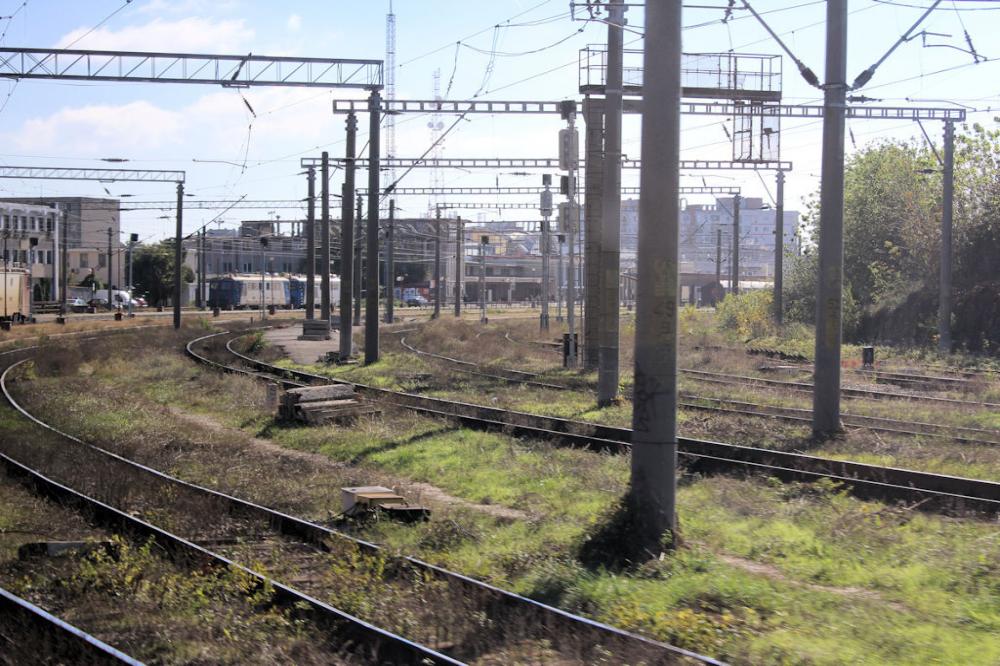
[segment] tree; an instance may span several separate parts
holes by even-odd
[[[133,273],[136,293],[146,296],[151,306],[167,305],[173,297],[174,269],[174,240],[166,240],[157,244],[135,246],[133,260]],[[182,265],[182,280],[187,283],[194,282],[194,274],[192,268]]]

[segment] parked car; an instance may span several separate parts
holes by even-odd
[[[407,306],[414,307],[423,306],[428,304],[428,300],[422,296],[418,294],[419,295],[412,296],[406,299]]]
[[[72,312],[79,313],[84,312],[87,306],[87,302],[80,298],[74,298],[67,301],[67,306]]]
[[[87,301],[87,306],[92,307],[98,308],[98,309],[107,307],[108,303],[107,299],[103,298],[93,298]]]
[[[149,306],[145,298],[141,297],[136,297],[134,300],[134,307],[144,308]]]

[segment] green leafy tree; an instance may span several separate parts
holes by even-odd
[[[147,297],[151,306],[167,305],[173,297],[174,267],[174,241],[168,240],[157,244],[143,245],[135,247],[133,262],[134,279],[136,294]],[[182,280],[187,283],[194,282],[194,274],[190,267],[182,266]]]

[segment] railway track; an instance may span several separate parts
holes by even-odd
[[[51,663],[89,664],[95,666],[142,666],[142,662],[136,660],[85,632],[4,589],[0,587],[0,651],[14,662],[29,663],[41,657],[51,659]]]
[[[930,389],[968,390],[972,387],[971,376],[959,378],[936,375],[924,375],[875,369],[853,368],[850,372],[873,380],[906,387]],[[798,392],[812,393],[812,383],[798,382],[681,368],[679,372],[699,381],[722,383],[747,383],[777,387]],[[856,398],[921,400],[948,404],[978,407],[1000,408],[1000,403],[981,402],[936,396],[918,395],[868,389],[842,387],[841,392],[845,397]],[[560,343],[541,340],[536,340],[528,342],[511,337],[509,332],[505,332],[505,339],[515,344],[543,346],[558,351],[561,347]],[[808,362],[787,355],[782,358],[794,363],[800,363],[803,371],[812,367]],[[760,349],[752,353],[763,353]],[[972,376],[984,376],[978,373]]]
[[[994,430],[919,422],[853,414],[842,414],[842,420],[845,426],[907,436],[934,436],[967,444],[987,446],[1000,446],[1000,433]],[[812,423],[811,410],[773,406],[750,402],[702,396],[688,393],[680,393],[678,406],[690,409],[728,413],[736,415],[767,418],[808,425]],[[502,368],[491,368],[487,372],[475,363],[419,349],[407,343],[405,337],[400,339],[400,345],[414,354],[461,366],[461,372],[477,376],[535,387],[556,390],[574,390],[574,386],[538,381],[541,374]]]
[[[227,530],[215,530],[186,538],[169,533],[53,481],[2,453],[3,463],[65,499],[69,496],[117,527],[155,538],[168,552],[180,554],[189,561],[237,567],[262,584],[272,585],[279,603],[307,608],[312,619],[322,626],[330,626],[350,644],[364,646],[378,663],[429,663],[452,664],[477,659],[517,641],[546,641],[566,659],[586,662],[593,651],[607,650],[628,660],[660,664],[693,663],[718,664],[717,660],[617,629],[520,596],[414,558],[391,556],[378,546],[330,528],[176,478],[65,433],[36,418],[14,400],[8,385],[11,375],[27,358],[10,364],[0,377],[0,387],[11,406],[38,426],[107,463],[147,480],[152,498],[183,495],[212,508],[220,522],[228,516],[239,520]],[[392,574],[377,588],[383,603],[400,601],[422,606],[423,617],[409,627],[420,637],[404,637],[346,613],[322,599],[330,586],[329,572],[332,563],[357,562],[359,557],[373,567],[383,567]],[[211,523],[210,514],[200,515],[197,523]]]
[[[988,481],[829,459],[794,453],[678,437],[678,455],[693,472],[762,473],[787,481],[812,481],[827,479],[842,483],[857,496],[883,500],[913,502],[923,507],[943,510],[976,511],[991,515],[1000,514],[1000,483]],[[470,427],[507,432],[513,435],[542,439],[597,451],[626,452],[630,447],[631,430],[627,429],[465,403],[372,387],[272,365],[232,350],[232,342],[243,335],[236,335],[226,343],[227,350],[238,360],[255,370],[239,368],[206,359],[191,348],[204,338],[188,343],[188,354],[227,372],[240,372],[293,386],[327,383],[351,384],[361,393],[379,401],[433,416],[448,418]]]

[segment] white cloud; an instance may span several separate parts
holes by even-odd
[[[161,147],[183,129],[183,115],[176,112],[162,109],[146,101],[137,101],[123,105],[95,105],[63,109],[47,117],[28,120],[20,129],[5,138],[20,150],[48,150],[63,151],[72,146],[72,152],[95,155],[117,154],[124,152],[131,153]]]
[[[293,14],[288,17],[287,23],[287,28],[291,31],[296,32],[300,30],[302,25],[302,21],[301,17],[297,14]]]
[[[88,28],[78,28],[59,39],[57,46],[63,48],[80,38],[74,47],[102,50],[143,51],[198,52],[218,53],[247,51],[247,46],[255,37],[255,31],[248,27],[243,19],[215,21],[197,17],[190,17],[172,21],[157,19],[142,25],[127,26],[117,30],[102,28],[86,35]]]

